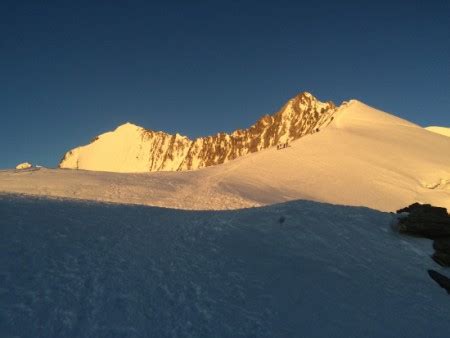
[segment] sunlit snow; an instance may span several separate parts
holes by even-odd
[[[299,199],[306,199],[343,205],[366,206],[379,210],[392,211],[415,202],[429,203],[450,209],[450,139],[430,132],[418,126],[389,114],[377,110],[357,101],[351,101],[338,110],[332,123],[321,131],[292,142],[289,147],[279,150],[275,147],[233,160],[224,164],[193,171],[126,174],[73,170],[49,169],[17,171],[12,170],[0,172],[0,191],[48,196],[66,197],[124,203],[130,203],[186,209],[232,209],[270,204]]]

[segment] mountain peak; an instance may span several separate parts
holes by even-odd
[[[117,130],[121,130],[130,129],[143,128],[141,127],[129,122],[125,122],[127,123],[124,123],[120,125],[115,129]]]
[[[336,106],[331,102],[321,102],[309,92],[302,92],[288,101],[276,114],[264,116],[247,129],[239,129],[229,134],[222,132],[212,136],[203,137],[192,140],[179,134],[171,135],[164,132],[157,132],[145,129],[129,122],[123,124],[116,128],[117,133],[107,133],[95,139],[95,143],[73,149],[66,154],[60,164],[60,168],[70,168],[92,170],[126,172],[190,170],[221,164],[242,156],[297,139],[309,134],[313,134],[330,123],[336,110]]]
[[[317,100],[316,97],[309,92],[305,91],[301,92],[300,92],[292,99],[301,98],[311,98]]]

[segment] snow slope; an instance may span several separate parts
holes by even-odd
[[[373,337],[447,337],[450,330],[450,296],[427,276],[427,269],[434,269],[448,276],[448,271],[439,267],[429,256],[432,252],[431,241],[398,235],[390,230],[391,215],[364,208],[335,206],[308,202],[294,202],[262,208],[231,211],[199,212],[132,206],[51,200],[0,195],[0,326],[0,337]],[[280,226],[279,217],[284,217],[286,221]]]
[[[292,142],[290,147],[280,150],[272,148],[242,157],[224,164],[193,171],[179,172],[159,172],[136,174],[122,174],[76,170],[46,169],[27,171],[0,171],[0,191],[48,196],[65,197],[124,203],[130,203],[187,209],[232,209],[270,204],[299,199],[306,199],[344,205],[366,206],[380,210],[392,211],[417,201],[430,203],[450,209],[450,139],[430,132],[416,125],[368,106],[358,101],[351,101],[337,110],[330,125],[319,132]]]
[[[431,126],[426,128],[424,128],[432,132],[440,134],[445,136],[449,136],[450,138],[450,128],[446,127],[443,127]]]

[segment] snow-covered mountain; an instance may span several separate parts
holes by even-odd
[[[126,174],[78,170],[44,169],[0,172],[0,191],[59,197],[64,197],[188,209],[233,209],[258,206],[299,199],[305,199],[343,205],[367,206],[379,210],[392,211],[415,202],[429,203],[450,209],[450,139],[428,131],[414,124],[353,100],[334,110],[332,121],[318,132],[302,137],[291,143],[290,147],[279,150],[274,146],[236,159],[223,164],[196,170],[177,172],[161,172]]]
[[[448,127],[441,127],[435,126],[431,126],[426,128],[428,130],[442,135],[450,137],[450,128]]]
[[[393,211],[417,201],[450,208],[450,139],[354,100],[336,107],[330,103],[322,104],[307,93],[291,100],[277,115],[264,118],[251,128],[228,135],[199,139],[197,151],[191,150],[195,142],[181,136],[149,131],[129,124],[101,136],[91,144],[68,153],[64,161],[68,167],[100,170],[45,169],[37,166],[0,171],[0,296],[0,337],[167,337],[428,337],[447,337],[450,330],[449,297],[428,271],[448,279],[448,271],[430,258],[433,250],[431,240],[398,234],[393,226],[397,216],[368,208]],[[273,145],[292,140],[289,147],[279,149]],[[105,170],[146,172],[131,173],[109,172]],[[211,211],[170,209],[216,209]]]
[[[324,103],[319,101],[309,93],[305,92],[288,101],[274,116],[266,115],[249,128],[237,130],[230,134],[220,133],[214,136],[203,137],[192,140],[179,134],[171,135],[164,132],[148,130],[130,123],[119,126],[116,130],[98,136],[88,145],[76,148],[66,153],[59,166],[65,168],[117,172],[140,172],[192,170],[224,163],[250,153],[295,140],[319,130],[330,123],[336,110],[335,105],[331,102]]]

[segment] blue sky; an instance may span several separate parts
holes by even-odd
[[[422,125],[450,125],[450,0],[411,1],[200,1],[16,1],[2,0],[0,7],[0,168],[11,167],[22,161],[54,167],[66,151],[75,146],[88,143],[94,136],[129,121],[151,129],[177,132],[193,137],[249,126],[263,114],[275,112],[286,100],[302,91],[309,91],[322,100],[340,101],[354,98]]]

